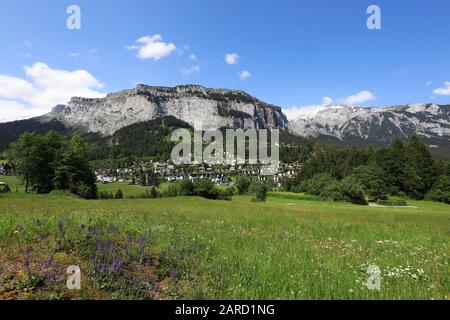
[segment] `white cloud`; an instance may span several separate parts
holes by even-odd
[[[434,90],[433,92],[434,94],[443,95],[450,95],[450,82],[444,82],[444,84],[445,88],[439,88]]]
[[[197,73],[200,72],[200,65],[196,64],[194,64],[186,68],[182,68],[181,70],[182,74],[187,75],[189,75],[193,73]]]
[[[349,96],[342,101],[342,103],[349,105],[353,105],[358,104],[375,99],[374,95],[369,91],[362,91],[350,96]]]
[[[189,59],[193,61],[196,61],[197,60],[197,56],[196,55],[192,53],[191,55],[190,53]]]
[[[0,99],[0,123],[12,121],[17,120],[26,119],[44,114],[48,112],[47,108],[31,107],[27,107],[15,101],[5,100]]]
[[[172,43],[166,43],[162,41],[162,35],[156,34],[152,36],[146,36],[142,37],[137,40],[138,45],[127,46],[126,49],[137,50],[137,57],[140,59],[151,59],[157,61],[163,58],[168,56],[178,48]]]
[[[4,75],[0,75],[0,118],[2,119],[6,117],[5,111],[9,113],[8,120],[43,114],[50,111],[55,105],[67,103],[71,97],[78,96],[90,98],[103,97],[106,95],[95,90],[103,87],[103,84],[99,81],[91,74],[84,70],[69,71],[54,69],[42,62],[38,62],[31,66],[24,66],[25,75],[31,80],[29,81],[21,78]]]
[[[425,86],[429,86],[434,82],[430,81],[428,81],[424,83]]]
[[[225,55],[225,62],[230,65],[233,65],[238,63],[240,59],[240,56],[238,54],[234,53],[230,53]]]
[[[239,79],[241,80],[245,80],[252,76],[252,75],[249,71],[245,70],[239,73]]]

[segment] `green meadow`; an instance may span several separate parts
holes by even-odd
[[[20,184],[16,193],[14,184],[12,193],[0,195],[0,299],[126,299],[130,298],[181,299],[450,299],[449,254],[450,224],[450,206],[443,203],[408,201],[409,208],[372,207],[322,201],[305,195],[290,193],[270,193],[266,203],[256,203],[246,196],[235,196],[232,201],[216,201],[193,197],[162,198],[158,199],[86,200],[60,194],[48,195],[24,194]],[[65,289],[65,268],[69,265],[80,265],[82,274],[82,290]],[[372,264],[381,269],[381,290],[369,289],[367,268]],[[141,187],[122,184],[100,185],[100,189],[116,192],[119,187],[126,196],[142,193]],[[116,253],[107,252],[101,257],[102,243],[113,243]],[[98,270],[102,270],[110,264],[108,276],[100,276]],[[13,178],[0,177],[0,181],[16,184]],[[133,280],[122,284],[124,275]],[[122,252],[119,267],[116,252]],[[51,269],[48,264],[49,256],[55,268]]]

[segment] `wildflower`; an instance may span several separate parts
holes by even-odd
[[[28,256],[27,258],[26,256],[23,262],[23,265],[27,273],[30,273],[30,264]]]
[[[62,217],[61,220],[59,222],[57,228],[58,226],[58,230],[62,235],[64,226],[64,221]]]

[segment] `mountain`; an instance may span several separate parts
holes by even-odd
[[[298,135],[311,137],[320,141],[340,145],[348,145],[355,144],[361,146],[372,144],[379,147],[388,145],[395,139],[405,140],[413,134],[417,134],[429,147],[434,153],[449,156],[450,152],[450,105],[424,104],[411,104],[407,105],[380,108],[369,108],[340,105],[336,106],[328,106],[312,109],[305,109],[303,114],[299,115],[298,119],[290,122],[290,130]]]
[[[297,119],[289,122],[281,108],[264,102],[242,91],[222,89],[213,89],[195,85],[187,85],[172,87],[154,87],[141,84],[132,89],[109,94],[103,98],[88,98],[74,97],[65,105],[56,105],[49,114],[30,119],[0,124],[0,151],[2,151],[24,131],[32,131],[43,133],[53,129],[69,136],[75,132],[85,134],[96,143],[101,139],[105,144],[99,144],[99,154],[116,154],[117,150],[105,147],[113,143],[120,145],[120,152],[131,153],[134,149],[124,151],[122,145],[131,143],[125,137],[131,133],[137,138],[139,130],[148,130],[141,133],[155,132],[155,126],[167,130],[166,122],[154,121],[160,119],[166,119],[173,124],[175,119],[194,128],[201,121],[203,129],[216,128],[280,128],[285,143],[295,141],[302,143],[308,140],[343,146],[355,144],[363,147],[371,144],[377,147],[384,147],[397,138],[405,140],[412,134],[417,134],[429,147],[433,153],[446,158],[450,158],[450,105],[424,104],[413,104],[380,108],[369,108],[340,105],[315,108],[305,108]],[[146,149],[139,148],[139,155],[144,154]]]
[[[66,126],[83,129],[87,132],[98,132],[106,135],[110,135],[122,128],[132,124],[169,116],[175,117],[192,125],[202,124],[203,129],[226,127],[238,128],[278,128],[288,132],[288,120],[279,107],[265,103],[241,91],[221,89],[211,89],[196,85],[177,86],[173,88],[138,85],[136,88],[115,93],[109,94],[104,98],[92,99],[73,97],[66,106],[60,105],[53,109],[51,113],[41,119],[62,121]]]
[[[50,130],[55,130],[64,134],[79,133],[97,133],[101,136],[109,136],[121,129],[134,124],[172,116],[193,126],[202,123],[203,129],[228,127],[233,128],[278,128],[285,132],[289,132],[289,123],[281,108],[261,101],[243,91],[222,89],[213,89],[195,85],[188,85],[173,87],[154,87],[141,84],[132,89],[109,94],[104,98],[90,98],[74,97],[65,105],[56,105],[51,112],[42,116],[29,119],[0,124],[0,151],[4,150],[10,143],[18,138],[24,131],[34,131],[40,133],[44,133]]]

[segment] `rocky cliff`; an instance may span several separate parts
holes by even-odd
[[[221,89],[211,89],[196,85],[177,86],[173,88],[138,85],[136,88],[109,94],[104,98],[94,99],[75,97],[65,106],[59,105],[41,119],[47,121],[53,119],[59,120],[70,127],[82,128],[89,132],[98,132],[105,135],[109,135],[124,127],[139,122],[147,121],[168,116],[173,116],[192,125],[202,124],[203,129],[227,127],[240,128],[278,128],[284,131],[289,131],[288,120],[279,107],[265,103],[241,91]]]

